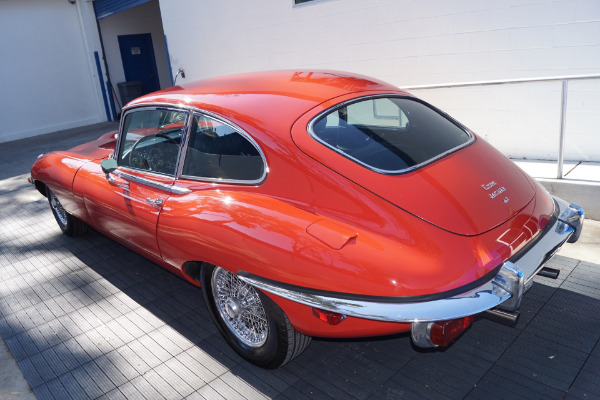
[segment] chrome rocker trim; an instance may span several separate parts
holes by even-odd
[[[559,215],[553,226],[529,249],[515,263],[508,261],[504,262],[498,274],[488,282],[476,288],[448,298],[422,302],[390,303],[345,299],[294,290],[287,287],[282,287],[271,281],[260,280],[246,274],[239,275],[240,280],[265,291],[302,304],[350,316],[372,320],[405,323],[412,323],[417,338],[427,331],[430,322],[456,319],[476,314],[495,307],[511,312],[518,311],[524,292],[531,286],[533,277],[542,267],[560,248],[565,242],[573,237],[577,239],[582,229],[584,213],[580,206],[569,204],[558,198],[554,198],[559,210]],[[426,341],[421,340],[415,344],[428,348]]]

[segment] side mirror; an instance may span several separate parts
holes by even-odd
[[[103,172],[108,175],[116,170],[118,166],[117,161],[111,158],[103,160],[100,164]]]

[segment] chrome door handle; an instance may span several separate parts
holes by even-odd
[[[160,209],[163,203],[163,199],[158,199],[146,198],[146,201],[151,205],[156,208]]]
[[[123,189],[128,190],[129,190],[129,183],[126,179],[125,181],[123,178],[121,182],[116,179],[110,174],[107,173],[106,176],[107,181],[112,185],[123,188]]]

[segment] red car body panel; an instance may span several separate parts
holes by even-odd
[[[512,163],[478,136],[471,144],[414,171],[393,175],[378,174],[327,148],[311,137],[306,127],[320,112],[342,101],[367,95],[384,94],[411,96],[393,86],[369,78],[325,72],[295,73],[289,71],[213,79],[162,91],[134,100],[127,109],[149,105],[165,105],[191,107],[221,116],[249,134],[263,150],[269,174],[260,185],[246,185],[177,178],[128,169],[130,175],[148,177],[166,186],[175,184],[189,193],[177,194],[118,178],[110,184],[99,163],[115,151],[115,132],[111,132],[92,142],[67,151],[47,154],[33,165],[32,179],[51,188],[69,213],[198,285],[185,271],[186,262],[197,261],[218,265],[235,273],[243,271],[288,285],[345,294],[406,298],[451,292],[490,275],[540,233],[554,213],[554,203],[547,193]],[[409,330],[411,324],[370,320],[350,316],[337,326],[327,324],[312,316],[311,307],[269,293],[298,331],[311,335],[341,337],[387,334]],[[162,200],[162,207],[153,207],[147,200]]]

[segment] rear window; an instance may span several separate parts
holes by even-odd
[[[377,97],[346,103],[318,117],[309,127],[310,134],[319,141],[339,153],[366,167],[381,173],[397,173],[414,169],[468,144],[474,140],[471,134],[432,108],[414,99],[401,97]]]

